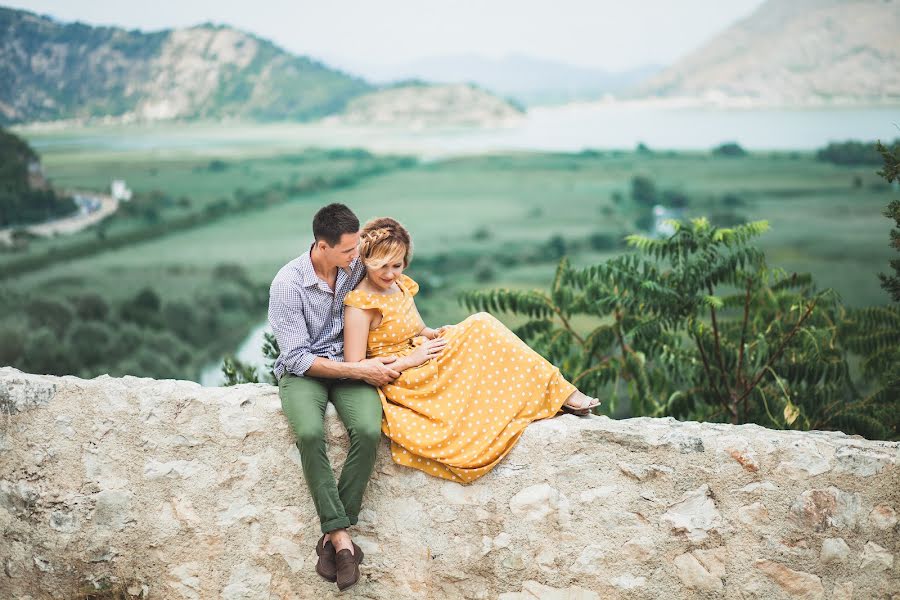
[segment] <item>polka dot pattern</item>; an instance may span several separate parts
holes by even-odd
[[[575,387],[564,379],[557,368],[535,352],[489,313],[478,313],[446,329],[442,335],[449,341],[441,354],[418,367],[405,370],[397,380],[379,390],[384,410],[382,430],[391,441],[392,459],[399,464],[418,469],[428,474],[461,483],[470,483],[490,471],[513,447],[529,422],[554,416]],[[414,307],[414,298],[419,286],[410,278],[402,274],[397,282],[401,293],[384,295],[353,290],[345,298],[345,305],[366,309],[379,309],[383,320],[368,335],[367,356],[405,356],[426,339],[416,335],[424,326]]]

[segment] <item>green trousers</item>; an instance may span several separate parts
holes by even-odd
[[[305,478],[319,516],[323,533],[345,528],[357,523],[363,495],[373,469],[381,433],[382,404],[375,388],[359,381],[326,379],[285,374],[279,381],[279,391],[283,410],[294,431]],[[326,451],[324,428],[325,411],[329,400],[333,403],[349,434],[350,449],[337,484]]]

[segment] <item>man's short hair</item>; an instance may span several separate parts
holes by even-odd
[[[320,209],[315,215],[313,221],[313,233],[316,241],[323,240],[332,247],[338,244],[342,236],[347,233],[355,233],[359,231],[360,225],[358,218],[346,205],[339,203],[332,203]]]

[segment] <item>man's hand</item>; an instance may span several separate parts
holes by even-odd
[[[401,373],[388,366],[397,360],[393,357],[375,357],[377,358],[366,359],[359,362],[357,368],[358,378],[375,387],[380,387],[392,383]]]

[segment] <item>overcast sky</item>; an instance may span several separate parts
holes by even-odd
[[[23,0],[3,3],[67,21],[80,21],[94,25],[111,25],[148,30],[190,26],[205,22],[231,25],[271,40],[292,52],[311,56],[337,66],[358,71],[368,66],[400,65],[420,58],[471,53],[496,59],[516,53],[575,65],[620,70],[647,64],[669,65],[731,24],[753,12],[764,0],[546,0],[539,2],[524,0],[317,0],[256,0],[226,3],[221,0],[152,0],[144,3],[118,0]]]

